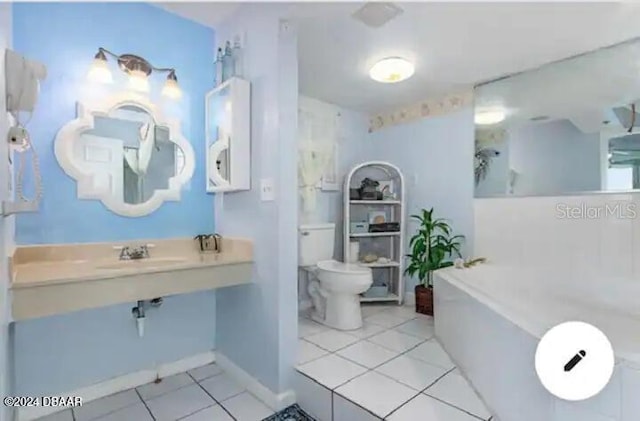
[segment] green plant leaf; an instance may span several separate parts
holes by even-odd
[[[445,218],[434,218],[434,211],[432,207],[431,209],[422,209],[420,214],[410,216],[419,222],[416,232],[411,238],[409,242],[411,253],[406,255],[408,263],[404,273],[413,277],[417,275],[420,282],[430,287],[429,274],[435,270],[453,265],[453,263],[450,259],[454,256],[460,256],[460,250],[461,242],[465,237],[461,235],[452,235],[453,230]]]

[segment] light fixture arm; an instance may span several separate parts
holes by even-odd
[[[175,77],[175,68],[168,68],[156,67],[145,59],[139,56],[131,54],[125,54],[119,55],[103,47],[99,47],[98,52],[94,58],[106,60],[105,54],[115,59],[124,71],[141,70],[149,75],[153,71],[164,73],[170,73],[174,79]]]
[[[163,73],[168,73],[162,92],[164,96],[175,99],[181,97],[181,91],[179,87],[175,68],[156,67],[144,58],[140,56],[132,54],[117,54],[103,47],[99,47],[98,51],[94,57],[94,65],[90,73],[90,78],[99,81],[106,78],[110,83],[111,79],[110,71],[107,68],[107,55],[117,61],[118,65],[121,70],[129,75],[131,86],[135,89],[143,91],[148,91],[148,83],[147,78],[152,72]]]

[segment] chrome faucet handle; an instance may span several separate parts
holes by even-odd
[[[144,244],[146,245],[142,245],[136,248],[135,247],[133,253],[143,258],[149,258],[150,256],[149,252],[148,245]]]
[[[113,246],[113,250],[120,250],[119,260],[127,260],[145,258],[149,258],[150,256],[149,249],[155,247],[155,244],[145,244],[137,246]]]
[[[123,247],[118,247],[120,250],[119,260],[129,260],[131,257],[130,252],[130,248],[127,246],[121,246]]]

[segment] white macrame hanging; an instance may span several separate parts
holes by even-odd
[[[299,161],[298,159],[299,178],[301,181],[301,194],[303,202],[303,210],[305,214],[309,214],[316,208],[316,188],[327,168],[331,160],[333,154],[334,144],[327,142],[315,142],[307,141],[301,143],[299,147]]]

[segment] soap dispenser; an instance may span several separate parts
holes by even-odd
[[[218,85],[222,83],[223,81],[223,57],[222,48],[218,48],[216,57],[215,66],[215,84]]]
[[[242,52],[240,44],[240,37],[236,36],[234,40],[234,44],[232,52],[234,67],[233,75],[237,77],[242,77],[243,73],[242,64],[243,66],[242,59]]]
[[[233,59],[233,54],[230,41],[226,41],[224,53],[222,63],[222,82],[224,82],[230,78],[233,74],[233,66],[234,68]]]

